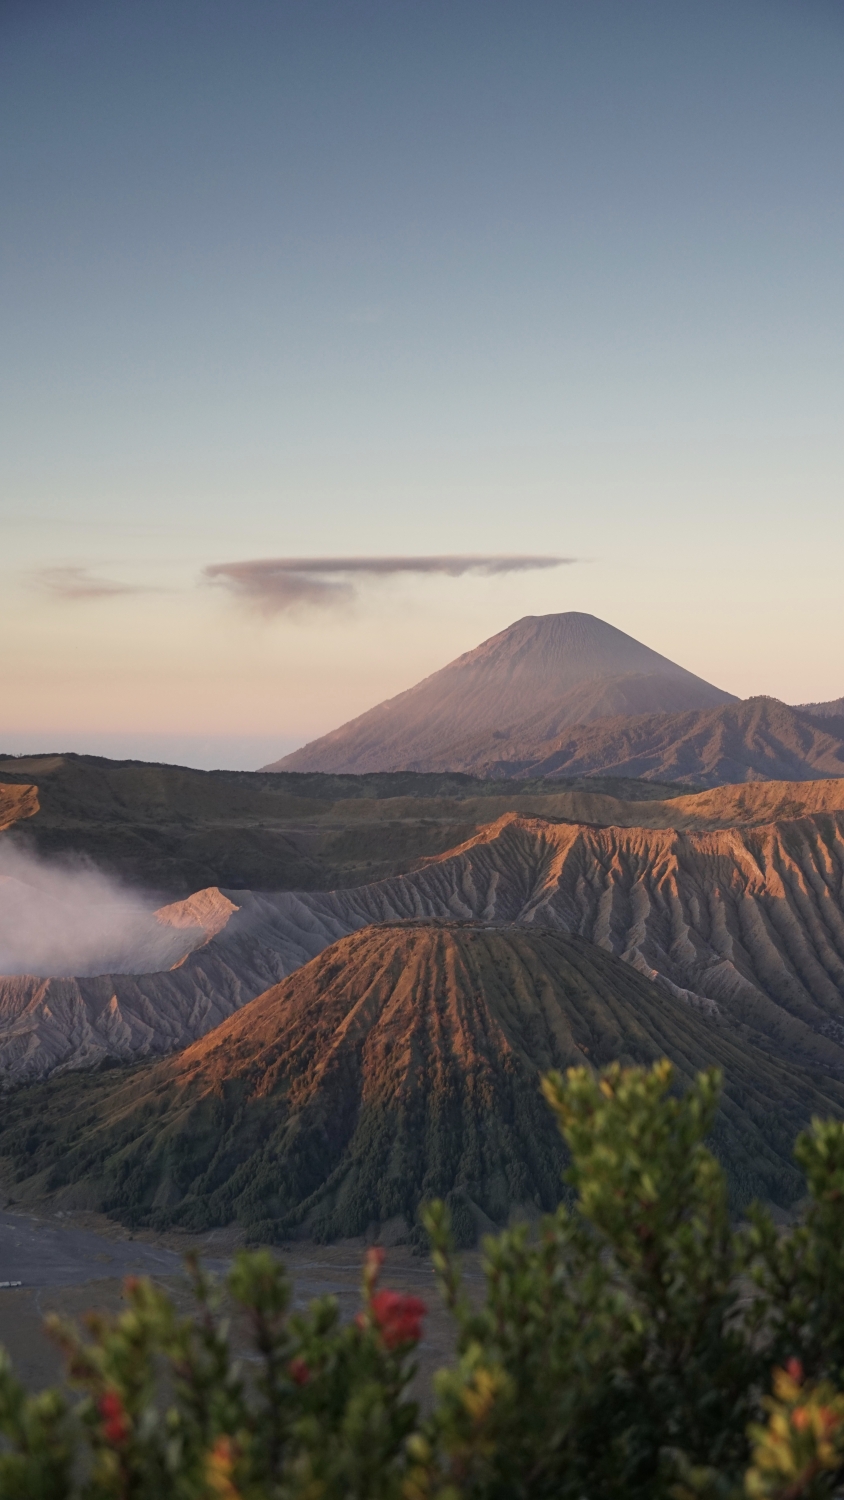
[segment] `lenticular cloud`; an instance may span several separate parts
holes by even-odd
[[[137,973],[168,969],[183,958],[191,943],[185,931],[159,922],[150,900],[120,884],[83,858],[45,860],[0,839],[0,975],[31,974],[45,977],[82,976],[110,973]]]
[[[355,600],[360,584],[400,575],[437,575],[454,578],[472,575],[490,577],[539,569],[554,568],[577,561],[572,557],[513,555],[462,555],[383,557],[266,558],[207,566],[202,572],[206,581],[226,587],[234,596],[267,614],[283,613],[304,607],[327,608],[350,604]]]

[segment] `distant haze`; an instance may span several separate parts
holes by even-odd
[[[290,737],[286,743],[276,735],[256,735],[224,733],[191,734],[172,732],[82,730],[49,726],[38,730],[0,732],[0,756],[24,756],[69,752],[99,756],[117,760],[129,759],[203,769],[253,770],[269,759],[297,748],[306,736]]]

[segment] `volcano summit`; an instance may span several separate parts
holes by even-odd
[[[691,673],[621,631],[589,614],[573,612],[525,617],[408,690],[271,765],[265,770],[350,772],[459,769],[464,770],[501,760],[508,741],[545,743],[567,727],[609,717],[711,709],[736,701],[733,696]]]

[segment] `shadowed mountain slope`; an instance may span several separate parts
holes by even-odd
[[[372,923],[418,918],[481,920],[579,933],[676,993],[688,994],[745,1027],[748,1038],[788,1060],[844,1074],[844,781],[801,784],[747,784],[674,800],[626,806],[606,797],[570,805],[570,812],[638,815],[639,824],[564,822],[507,813],[451,851],[404,875],[351,889],[328,892],[211,892],[159,917],[174,927],[183,921],[187,956],[173,971],[46,980],[26,975],[0,981],[0,1067],[9,1077],[39,1077],[58,1067],[85,1067],[108,1055],[128,1059],[183,1047],[340,938]]]
[[[709,708],[735,699],[592,615],[573,613],[523,618],[412,688],[266,768],[270,770],[357,772],[401,770],[471,770],[472,756],[488,760],[498,745],[508,757],[510,743],[528,732],[533,742],[544,743],[568,726],[612,715]]]
[[[531,724],[507,743],[505,760],[500,749],[481,737],[463,747],[456,764],[490,776],[572,777],[598,774],[670,781],[691,781],[704,788],[757,780],[806,780],[844,776],[844,722],[819,720],[766,696],[701,711],[616,718],[579,726],[555,738],[539,742]]]
[[[818,718],[836,718],[844,720],[844,696],[837,699],[823,702],[808,703],[797,706],[799,711]]]
[[[100,1208],[130,1224],[198,1229],[239,1220],[258,1238],[279,1239],[299,1232],[322,1238],[363,1233],[378,1223],[401,1235],[412,1231],[422,1199],[447,1196],[463,1243],[515,1211],[530,1214],[553,1207],[561,1194],[562,1143],[538,1090],[541,1071],[580,1064],[647,1063],[668,1054],[685,1083],[701,1067],[716,1062],[726,1073],[726,1089],[713,1144],[727,1167],[737,1207],[759,1195],[787,1205],[803,1188],[790,1159],[794,1135],[814,1110],[826,1114],[844,1111],[844,1084],[822,1082],[755,1049],[728,1021],[693,1008],[582,939],[544,930],[494,929],[472,922],[440,926],[416,923],[372,927],[342,940],[183,1053],[130,1071],[69,1076],[13,1093],[5,1102],[0,1154],[15,1177],[14,1199],[27,1202],[50,1194],[58,1205]]]
[[[482,825],[508,809],[558,817],[559,792],[582,785],[577,777],[564,786],[521,780],[517,790],[461,774],[407,772],[366,776],[287,773],[207,772],[180,767],[69,754],[0,759],[0,825],[15,827],[15,839],[42,856],[85,855],[105,871],[172,901],[211,885],[260,890],[329,889],[360,884],[409,870],[423,857],[439,854],[464,841]],[[590,777],[588,792],[605,792],[631,800],[670,797],[685,788]]]

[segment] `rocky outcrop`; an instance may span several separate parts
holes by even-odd
[[[39,811],[38,788],[33,784],[0,783],[0,832],[17,823],[33,816]]]

